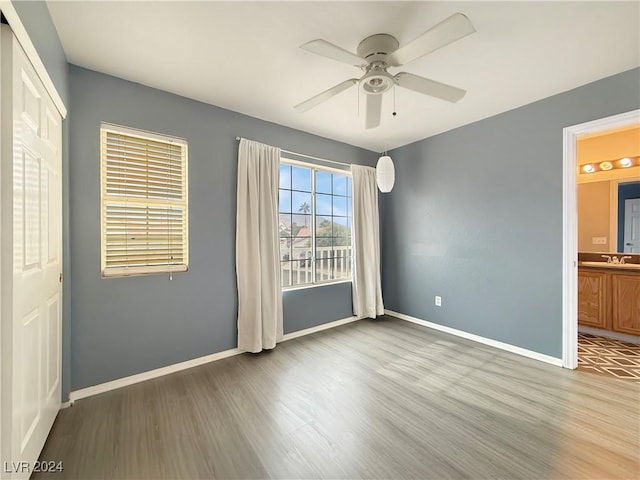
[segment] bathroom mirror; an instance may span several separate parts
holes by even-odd
[[[591,182],[578,184],[578,251],[596,253],[640,253],[640,179],[636,176],[626,178]]]

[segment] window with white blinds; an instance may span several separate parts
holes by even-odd
[[[108,124],[101,124],[102,273],[105,277],[186,271],[188,267],[188,213],[187,144],[185,140]]]

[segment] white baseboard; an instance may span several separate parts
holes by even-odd
[[[68,408],[72,406],[73,404],[73,402],[72,401],[68,401],[66,402],[62,402],[60,408],[60,410]]]
[[[630,343],[636,344],[640,344],[640,336],[627,334],[606,330],[596,328],[580,325],[578,325],[578,332],[583,333],[610,338]]]
[[[286,341],[306,335],[332,328],[342,325],[350,323],[361,319],[360,317],[354,316],[330,322],[313,327],[289,333],[284,335],[282,341]]]
[[[218,360],[243,353],[239,349],[235,348],[178,363],[118,379],[71,392],[69,396],[69,401],[72,405],[77,400],[102,393],[119,388],[152,379]]]
[[[70,393],[68,402],[63,403],[61,408],[66,408],[72,405],[77,400],[109,391],[137,383],[156,378],[204,364],[216,361],[243,353],[240,349],[235,348],[186,361],[133,375],[74,391]],[[331,328],[350,323],[359,319],[357,316],[347,318],[323,324],[306,329],[289,333],[283,336],[282,342],[306,335]]]
[[[429,328],[441,331],[453,335],[487,345],[496,348],[537,360],[557,366],[562,366],[562,359],[553,357],[523,348],[484,337],[459,330],[420,319],[407,315],[389,310],[385,310],[385,314],[413,323]]]

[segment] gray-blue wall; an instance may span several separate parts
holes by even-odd
[[[563,128],[569,126],[640,108],[640,69],[635,69],[427,139],[392,151],[396,169],[396,186],[391,194],[383,195],[382,251],[383,291],[386,308],[426,320],[559,358],[562,354],[562,166]],[[442,295],[442,308],[434,305],[434,295]]]
[[[236,315],[235,236],[237,153],[237,135],[298,152],[346,162],[371,165],[378,159],[376,153],[322,138],[82,68],[70,66],[71,116],[70,163],[72,282],[72,391],[81,388],[235,347],[237,339]],[[175,274],[172,281],[165,275],[102,279],[100,269],[100,219],[99,126],[102,121],[184,137],[189,143],[190,266],[187,273]],[[351,316],[351,287],[349,283],[287,292],[284,297],[285,331],[289,332]]]
[[[45,2],[41,1],[12,1],[15,9],[50,76],[65,106],[69,109],[69,94],[68,63],[56,30]],[[63,150],[62,167],[63,197],[63,274],[65,279],[63,293],[63,323],[62,394],[65,401],[68,397],[71,385],[70,371],[71,365],[70,330],[71,318],[70,313],[71,307],[70,270],[69,233],[69,154],[69,124],[68,117],[63,123],[63,135],[62,146]]]

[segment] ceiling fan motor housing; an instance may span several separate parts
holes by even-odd
[[[361,41],[357,48],[357,55],[365,60],[370,64],[374,62],[386,62],[387,57],[398,49],[399,43],[397,39],[391,35],[387,34],[377,34],[368,37]]]
[[[377,34],[366,38],[358,45],[357,52],[358,56],[365,59],[369,64],[366,70],[366,74],[361,78],[359,84],[360,88],[364,93],[371,94],[381,94],[389,90],[395,83],[394,77],[386,71],[387,63],[386,64],[387,57],[399,48],[399,42],[393,36],[386,34]]]

